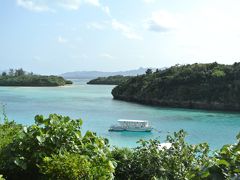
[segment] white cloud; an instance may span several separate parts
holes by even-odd
[[[91,5],[95,6],[100,7],[100,3],[99,0],[85,0],[85,2]]]
[[[104,25],[104,23],[92,22],[90,23],[88,23],[87,26],[88,29],[92,29],[101,30],[105,29],[106,22]]]
[[[100,58],[101,57],[108,59],[115,59],[115,57],[107,53],[104,53],[100,54]]]
[[[200,44],[205,44],[205,47],[210,45],[211,43],[215,44],[217,42],[218,46],[222,45],[226,45],[226,43],[220,43],[224,41],[232,39],[232,40],[236,40],[236,37],[240,35],[240,25],[238,22],[238,20],[240,16],[238,13],[238,15],[234,13],[228,12],[223,9],[211,8],[207,8],[201,10],[194,13],[190,16],[185,15],[184,21],[181,22],[181,25],[177,33],[178,37],[183,38],[184,36],[185,40],[184,42],[185,42],[189,41],[194,42],[199,45]]]
[[[18,5],[26,9],[36,12],[41,12],[48,11],[55,12],[57,8],[61,7],[67,10],[79,10],[81,6],[81,5],[86,4],[97,7],[109,16],[110,16],[110,10],[108,6],[105,6],[100,3],[99,0],[50,0],[16,0],[17,4]]]
[[[151,3],[155,3],[157,1],[155,0],[143,0],[144,3],[149,3],[147,4]]]
[[[159,32],[166,32],[174,29],[178,26],[177,25],[176,17],[172,14],[164,10],[160,10],[152,13],[151,18],[147,19],[145,22],[145,26],[146,26],[148,30]]]
[[[143,38],[135,32],[135,30],[131,27],[119,22],[120,21],[118,21],[114,19],[112,21],[112,28],[118,31],[122,32],[123,35],[129,39],[133,39],[142,40]]]
[[[110,12],[110,8],[107,6],[102,6],[101,8],[103,12],[104,12],[109,16],[111,16]]]
[[[88,55],[83,53],[84,54],[76,55],[71,55],[70,57],[73,59],[86,59],[90,57]]]
[[[35,61],[40,61],[42,59],[38,56],[34,56],[33,59]]]
[[[99,8],[105,13],[109,16],[110,16],[110,8],[107,6],[102,5],[99,1],[100,0],[85,0],[85,4],[86,3]]]
[[[178,26],[176,33],[176,40],[177,44],[184,56],[196,57],[202,60],[215,60],[226,59],[225,63],[231,59],[239,57],[240,48],[240,24],[238,23],[240,15],[236,5],[235,4],[236,9],[232,7],[230,12],[228,9],[226,4],[224,7],[213,7],[209,6],[194,12],[190,14],[185,14],[181,22]]]
[[[22,7],[31,11],[38,12],[51,11],[53,12],[54,10],[50,8],[45,4],[42,4],[33,0],[17,0],[17,5],[18,5]]]
[[[81,0],[59,0],[58,3],[58,5],[66,9],[71,10],[78,10],[79,9],[81,4]]]
[[[57,42],[61,44],[66,43],[68,40],[67,39],[62,37],[63,36],[58,36],[57,38]]]

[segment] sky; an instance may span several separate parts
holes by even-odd
[[[240,0],[234,0],[118,0],[6,0],[2,0],[0,7],[0,70],[5,70],[11,68],[20,68],[37,73],[46,74],[58,74],[71,71],[87,71],[91,70],[108,71],[115,71],[135,69],[142,67],[154,67],[158,68],[167,67],[177,64],[202,63],[216,62],[227,64],[231,64],[240,60]]]

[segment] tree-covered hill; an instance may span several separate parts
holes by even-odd
[[[126,81],[130,78],[131,78],[131,76],[127,76],[117,75],[115,76],[103,77],[99,77],[95,79],[89,81],[87,84],[97,84],[112,85],[118,85],[125,82]]]
[[[62,77],[58,76],[54,76],[52,75],[50,76],[36,75],[32,73],[26,73],[24,70],[20,69],[15,69],[17,70],[10,69],[8,73],[4,71],[0,77],[0,86],[62,86],[68,84],[72,84],[72,82],[68,80],[66,80]]]
[[[130,78],[130,79],[114,88],[112,92],[114,99],[137,102],[145,104],[165,106],[175,107],[194,108],[224,110],[240,110],[240,63],[235,63],[232,65],[226,65],[220,64],[216,63],[204,64],[178,65],[159,71],[153,72],[150,70],[146,71],[145,75],[138,76]]]

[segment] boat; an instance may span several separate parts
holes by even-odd
[[[133,120],[123,119],[119,119],[118,121],[118,125],[114,125],[109,128],[109,131],[126,131],[143,132],[151,132],[152,128],[149,124],[149,122],[145,120]]]
[[[161,143],[158,145],[158,149],[161,150],[170,149],[172,147],[172,143],[166,142],[165,143]]]

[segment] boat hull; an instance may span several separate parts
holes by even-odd
[[[147,128],[128,128],[116,127],[112,127],[108,130],[111,131],[122,131],[137,132],[151,132],[152,130],[153,129],[149,127]]]

